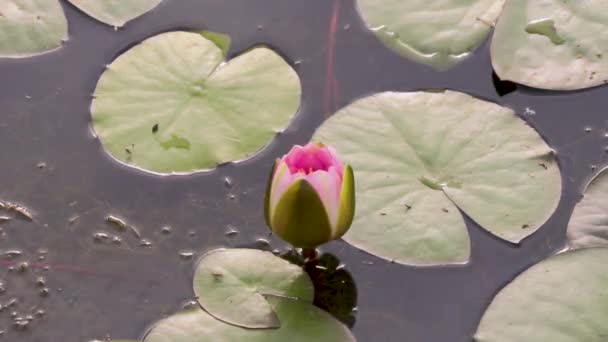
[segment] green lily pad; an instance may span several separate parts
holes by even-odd
[[[170,32],[150,38],[121,55],[111,64],[100,78],[91,108],[93,128],[108,152],[115,158],[129,165],[157,173],[182,173],[213,169],[219,164],[248,158],[266,146],[276,134],[287,126],[299,106],[301,89],[297,74],[277,53],[265,47],[256,47],[225,63],[223,54],[229,41],[213,35],[213,41],[206,38],[210,33]]]
[[[313,139],[335,147],[339,153],[354,169],[357,182],[357,212],[353,225],[343,239],[355,246],[380,257],[397,262],[418,265],[467,262],[469,256],[470,244],[466,227],[459,209],[494,235],[506,240],[517,243],[537,230],[555,210],[561,195],[561,177],[553,151],[535,131],[509,109],[453,91],[444,92],[382,93],[358,100],[340,111],[324,123],[315,134]]]
[[[248,328],[275,328],[282,325],[271,306],[266,300],[265,296],[270,295],[288,297],[312,303],[314,296],[314,287],[309,277],[303,269],[269,252],[251,249],[222,249],[209,252],[201,260],[197,267],[194,278],[194,291],[201,306],[214,317],[228,323]]]
[[[138,17],[151,10],[160,4],[163,0],[68,0],[75,6],[87,14],[99,21],[115,27],[120,27],[124,26],[126,22]]]
[[[21,58],[35,56],[59,48],[64,40],[68,39],[68,25],[60,3],[56,0],[1,0],[0,5],[0,58]]]
[[[572,248],[579,248],[599,246],[608,246],[608,169],[604,169],[590,182],[585,191],[584,198],[579,202],[575,208],[569,223],[567,232],[569,243]]]
[[[608,249],[600,248],[593,248],[569,252],[557,255],[532,267],[519,276],[496,296],[484,315],[474,339],[477,342],[510,342],[515,341],[538,342],[604,342],[608,333],[608,271],[606,265],[608,261]]]
[[[356,341],[350,331],[341,323],[324,311],[310,304],[290,299],[269,296],[268,300],[278,315],[282,323],[281,328],[277,329],[248,329],[224,323],[199,308],[190,309],[164,319],[154,326],[144,338],[144,342],[232,342],[236,341],[261,342],[308,342],[312,341],[351,342]]]
[[[407,58],[442,69],[449,67],[465,58],[485,40],[501,10],[505,0],[358,0],[357,4],[362,17],[368,26],[386,45]]]
[[[510,0],[506,5],[497,24],[491,47],[492,63],[499,78],[538,88],[560,90],[582,89],[603,84],[608,82],[608,14],[605,0],[552,0],[540,1]]]

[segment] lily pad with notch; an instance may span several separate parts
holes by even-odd
[[[287,298],[267,296],[268,301],[277,314],[283,324],[280,328],[270,329],[248,329],[225,323],[215,318],[200,308],[194,308],[180,312],[161,321],[153,327],[144,338],[144,342],[204,342],[208,341],[219,342],[247,341],[254,342],[307,342],[314,341],[355,342],[355,338],[345,326],[326,312],[308,303]]]
[[[313,136],[313,141],[320,141],[334,147],[356,171],[358,210],[352,227],[343,239],[358,248],[385,259],[405,264],[426,265],[461,263],[469,261],[470,243],[467,230],[461,211],[495,236],[516,243],[533,233],[553,214],[561,196],[561,177],[554,153],[537,132],[510,109],[454,91],[443,92],[380,93],[355,101],[326,121]]]
[[[605,0],[552,0],[542,1],[508,0],[497,23],[491,46],[492,65],[501,79],[511,81],[538,88],[557,90],[570,90],[586,88],[608,83],[608,37],[605,33],[608,29],[608,13]]]
[[[421,63],[427,64],[439,69],[445,69],[457,63],[465,58],[485,40],[492,28],[496,19],[500,13],[505,0],[469,0],[465,1],[455,0],[358,0],[357,5],[360,13],[367,26],[389,47],[405,57]]]
[[[590,247],[608,247],[608,168],[604,168],[587,186],[582,199],[576,206],[568,225],[567,234],[570,247],[574,249]]]
[[[543,342],[547,341],[558,342],[604,342],[608,333],[608,309],[608,270],[606,266],[608,259],[608,248],[589,248],[558,254],[532,267],[520,275],[497,294],[485,313],[478,328],[474,341],[479,342],[507,342],[514,341]]]
[[[270,252],[251,249],[218,249],[204,255],[197,267],[194,278],[194,291],[201,306],[214,317],[225,322],[235,325],[248,328],[275,328],[280,327],[282,323],[267,300],[265,296],[269,295],[286,297],[309,303],[313,303],[314,293],[314,288],[310,278],[302,268],[274,255]]]
[[[108,153],[120,161],[132,166],[156,173],[187,173],[213,169],[219,164],[247,159],[269,144],[276,134],[285,128],[299,108],[301,89],[298,75],[277,53],[263,46],[255,47],[224,63],[229,38],[216,34],[177,31],[166,33],[147,39],[120,56],[108,67],[99,80],[91,108],[93,128]]]

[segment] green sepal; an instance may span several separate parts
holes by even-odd
[[[333,238],[338,239],[347,232],[353,222],[356,204],[355,183],[354,173],[352,167],[347,164],[344,168],[342,185],[340,195],[337,225],[335,234]]]
[[[277,159],[273,165],[269,174],[265,193],[264,204],[264,215],[265,221],[268,227],[272,229],[270,215],[270,207],[271,197],[272,185],[274,181],[274,175],[276,171],[277,167],[279,163],[279,159]]]
[[[280,198],[274,210],[271,222],[272,230],[284,240],[296,247],[307,248],[314,248],[322,244],[332,240],[332,231],[328,215],[322,201],[314,188],[309,182],[304,179],[299,179],[292,184]]]
[[[208,31],[204,31],[199,33],[205,38],[214,43],[222,52],[223,57],[226,58],[228,52],[231,44],[231,37],[225,34]]]

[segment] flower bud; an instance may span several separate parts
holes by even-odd
[[[344,165],[338,158],[334,150],[319,143],[310,143],[305,146],[294,146],[289,153],[276,161],[272,169],[266,192],[265,205],[265,218],[267,224],[273,232],[296,247],[305,248],[314,248],[326,242],[340,238],[349,229],[353,219],[355,210],[355,186],[353,170],[349,165]]]

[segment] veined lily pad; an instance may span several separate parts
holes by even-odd
[[[0,57],[15,58],[29,57],[53,50],[61,46],[63,40],[68,39],[68,25],[60,3],[56,0],[1,0],[0,5]]]
[[[492,63],[499,78],[539,88],[561,90],[581,89],[607,83],[608,81],[608,8],[605,0],[546,0],[540,1],[510,0],[505,6],[504,10],[497,24],[491,47]]]
[[[268,300],[278,315],[282,323],[281,328],[277,329],[248,329],[228,324],[216,319],[199,308],[187,310],[172,316],[163,320],[153,327],[145,337],[143,342],[232,342],[236,341],[261,342],[309,342],[313,341],[350,342],[356,341],[354,337],[346,327],[326,312],[310,304],[290,299],[269,296]]]
[[[464,58],[485,40],[502,8],[504,0],[356,0],[359,10],[368,27],[388,46],[405,57],[442,69],[451,66]]]
[[[158,173],[189,172],[211,169],[222,163],[241,160],[250,157],[270,142],[277,132],[284,129],[298,109],[301,89],[297,73],[277,54],[266,47],[257,47],[223,64],[226,39],[220,39],[214,34],[211,41],[201,34],[185,32],[170,32],[147,39],[116,59],[99,79],[92,106],[93,127],[108,152],[117,159],[127,164]]]
[[[576,206],[568,226],[568,237],[569,243],[572,248],[579,248],[599,246],[608,246],[608,169],[604,169],[595,177],[587,187],[585,191],[584,197]]]
[[[475,337],[475,342],[511,342],[515,341],[538,342],[605,342],[608,331],[608,270],[606,266],[608,261],[608,249],[600,248],[594,248],[562,253],[534,266],[519,276],[496,296],[484,315]]]
[[[122,27],[127,22],[151,10],[160,4],[163,0],[69,0],[73,5],[97,20],[116,27]]]
[[[194,290],[202,307],[213,316],[225,322],[247,328],[275,328],[282,325],[271,306],[266,300],[265,295],[283,296],[300,300],[311,304],[314,297],[314,287],[309,277],[302,268],[276,256],[269,252],[251,249],[222,249],[207,253],[202,259],[197,267],[194,279]]]
[[[453,91],[439,93],[423,92],[403,93],[385,92],[361,99],[347,106],[325,122],[314,135],[313,140],[333,146],[354,169],[357,181],[357,212],[352,228],[343,238],[355,246],[380,257],[402,263],[421,265],[464,262],[468,260],[470,243],[460,209],[493,235],[515,243],[536,231],[555,210],[561,194],[561,178],[554,154],[535,130],[514,114],[512,110]]]

